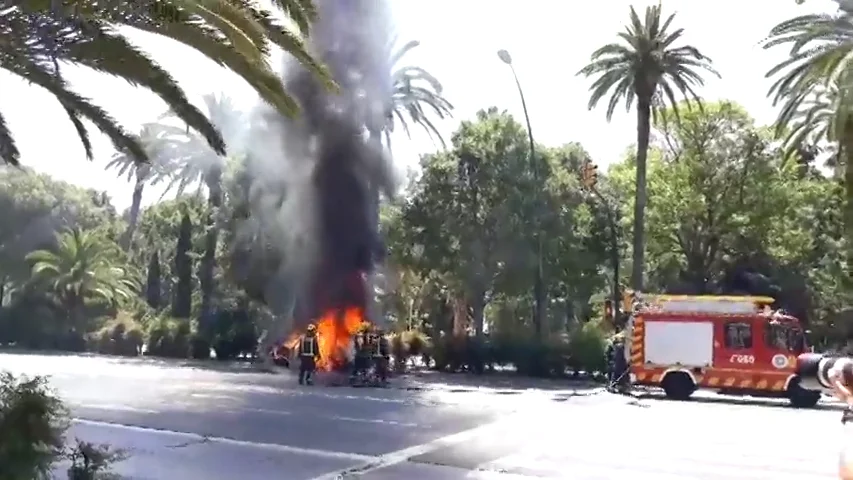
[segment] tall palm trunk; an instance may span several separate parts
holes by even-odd
[[[209,339],[212,334],[212,313],[211,309],[214,285],[214,272],[216,257],[216,250],[218,243],[218,216],[222,201],[222,187],[221,183],[222,171],[220,167],[214,167],[207,174],[205,180],[208,190],[208,210],[206,218],[205,248],[200,267],[199,276],[201,295],[201,309],[200,314],[202,335]]]
[[[376,297],[377,278],[376,265],[367,277],[366,293],[367,297],[366,302],[368,318],[374,322],[384,323],[382,319],[378,301]],[[370,207],[369,218],[375,230],[377,241],[380,229],[380,194],[378,185],[369,185]],[[381,151],[382,147],[382,139],[380,130],[371,129],[369,132],[369,140],[375,147]]]
[[[637,144],[636,167],[636,185],[633,234],[633,262],[631,280],[632,288],[636,291],[642,291],[644,275],[645,221],[645,209],[647,197],[646,187],[647,179],[647,159],[650,137],[651,101],[651,96],[638,94],[637,115]]]
[[[138,226],[138,222],[141,206],[142,197],[145,185],[145,176],[138,171],[136,175],[136,180],[132,195],[132,201],[129,212],[128,225],[121,239],[121,245],[124,250],[129,250],[132,243],[132,239]]]

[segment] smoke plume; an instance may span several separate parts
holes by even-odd
[[[282,299],[274,290],[285,289],[309,300],[305,317],[315,316],[322,309],[365,303],[360,273],[369,272],[381,258],[381,243],[377,231],[373,191],[381,191],[390,196],[394,189],[390,159],[385,156],[378,140],[392,94],[389,59],[385,49],[392,29],[390,12],[386,0],[323,0],[318,2],[319,20],[312,28],[309,49],[315,57],[326,63],[341,88],[339,92],[329,92],[294,61],[285,60],[281,72],[287,89],[301,105],[300,115],[292,120],[275,113],[267,106],[259,107],[254,113],[248,140],[248,171],[250,178],[250,216],[243,224],[241,234],[282,250],[283,260],[267,286],[267,300]],[[357,299],[359,288],[352,287],[355,276],[362,288],[361,299]]]

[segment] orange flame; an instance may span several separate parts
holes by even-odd
[[[328,371],[343,365],[346,361],[346,353],[350,346],[352,337],[366,320],[363,309],[359,307],[349,307],[342,310],[333,310],[324,314],[316,323],[320,353],[321,358],[317,363],[317,368]]]
[[[346,363],[347,359],[346,353],[350,347],[352,337],[366,320],[363,309],[359,307],[348,307],[343,310],[330,310],[319,318],[316,323],[320,358],[316,364],[318,369],[329,371]],[[305,331],[297,331],[290,335],[283,345],[289,352],[295,352],[301,337]]]

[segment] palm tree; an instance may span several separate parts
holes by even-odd
[[[226,159],[211,148],[197,133],[171,126],[165,139],[157,143],[162,148],[167,149],[168,167],[160,169],[152,182],[169,181],[165,193],[176,187],[178,196],[192,185],[205,185],[208,196],[208,210],[206,222],[205,251],[201,261],[199,276],[202,297],[201,306],[202,331],[208,326],[207,321],[212,306],[215,260],[219,236],[218,216],[223,198],[223,175],[226,165]],[[208,94],[203,97],[210,121],[222,132],[224,137],[232,144],[241,145],[240,134],[244,115],[228,96]],[[180,119],[168,113],[160,118],[164,121]]]
[[[104,302],[115,306],[138,294],[139,288],[135,275],[124,268],[117,266],[121,254],[113,243],[106,241],[95,233],[76,229],[57,234],[55,247],[48,250],[35,250],[25,257],[32,265],[32,284],[50,294],[69,315],[72,329],[79,332],[85,329],[84,309],[88,302]]]
[[[637,127],[637,150],[636,191],[634,215],[632,289],[642,290],[644,269],[646,182],[646,164],[650,138],[651,122],[663,108],[670,106],[678,116],[676,91],[689,103],[691,99],[701,106],[701,101],[693,88],[704,85],[702,73],[711,73],[719,77],[711,64],[711,60],[693,46],[673,46],[683,36],[683,29],[669,30],[675,14],[671,15],[662,21],[661,5],[646,8],[644,20],[640,18],[632,6],[630,13],[630,21],[625,31],[618,34],[622,42],[605,45],[591,54],[591,62],[577,74],[596,78],[590,88],[589,108],[593,109],[605,95],[610,95],[606,115],[609,122],[619,102],[623,102],[629,111],[636,100]]]
[[[398,36],[393,36],[386,44],[387,64],[390,68],[392,94],[385,117],[385,122],[379,126],[367,125],[371,142],[381,146],[384,137],[386,147],[391,149],[391,135],[398,124],[403,128],[407,135],[411,138],[410,122],[423,128],[433,141],[439,140],[443,148],[446,143],[429,117],[431,113],[440,119],[449,118],[452,114],[453,105],[442,96],[443,88],[440,82],[422,67],[398,65],[405,55],[420,45],[420,41],[410,41],[398,49]],[[379,186],[372,186],[372,216],[374,224],[379,228]],[[368,280],[370,291],[376,293],[376,286],[379,280],[375,271]]]
[[[768,92],[775,105],[781,104],[782,108],[776,121],[777,134],[785,136],[788,150],[798,148],[803,142],[814,143],[825,141],[836,145],[836,161],[843,165],[846,189],[845,226],[849,236],[853,239],[853,75],[848,66],[848,60],[853,51],[853,12],[842,9],[833,14],[816,14],[800,16],[781,23],[773,28],[764,45],[765,49],[782,45],[790,47],[789,58],[775,66],[767,73],[767,77],[778,77]]]
[[[444,146],[444,140],[428,116],[433,113],[439,120],[452,116],[453,105],[442,96],[443,88],[440,82],[436,78],[423,68],[414,66],[398,66],[405,55],[420,45],[420,41],[411,41],[396,49],[398,43],[396,35],[388,44],[386,53],[389,59],[388,63],[391,67],[392,93],[390,108],[381,132],[370,132],[374,136],[384,133],[386,145],[390,148],[391,140],[390,136],[398,123],[410,137],[409,122],[422,127],[433,140],[437,140]]]
[[[126,151],[140,161],[149,159],[143,144],[104,110],[72,90],[60,71],[60,62],[85,66],[99,72],[119,77],[154,92],[188,125],[199,132],[215,152],[224,153],[225,145],[220,134],[199,109],[192,105],[171,75],[129,41],[116,26],[129,27],[167,37],[185,44],[238,74],[258,92],[261,97],[283,114],[292,115],[298,110],[296,102],[284,89],[283,84],[267,63],[268,41],[281,47],[316,75],[329,87],[334,86],[325,67],[316,62],[306,50],[303,39],[317,14],[310,0],[273,0],[274,6],[282,11],[298,28],[297,33],[277,24],[272,13],[243,0],[224,0],[217,2],[215,9],[209,9],[199,0],[169,0],[154,2],[103,3],[92,0],[63,1],[41,0],[25,0],[0,10],[0,54],[4,59],[0,68],[48,91],[57,98],[75,127],[88,156],[92,157],[91,142],[82,118],[88,119],[111,140],[118,151]],[[12,164],[19,163],[20,153],[4,119],[0,114],[0,160]]]
[[[143,192],[147,183],[157,176],[157,172],[166,171],[168,159],[164,155],[170,145],[166,136],[168,132],[168,126],[156,123],[145,123],[140,131],[139,139],[149,155],[150,161],[146,163],[139,163],[137,159],[126,150],[122,152],[116,152],[106,166],[106,169],[116,169],[119,177],[123,176],[134,183],[127,228],[121,239],[121,245],[125,250],[129,250],[138,223]]]

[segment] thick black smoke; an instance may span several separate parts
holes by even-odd
[[[340,88],[340,92],[330,92],[294,62],[286,62],[283,71],[286,89],[295,96],[301,107],[299,118],[290,121],[268,110],[253,128],[250,143],[251,171],[262,197],[272,195],[270,186],[280,183],[284,193],[280,200],[253,201],[252,216],[265,219],[255,223],[272,226],[279,231],[285,260],[279,274],[307,287],[301,296],[308,319],[329,308],[366,304],[362,274],[371,271],[381,258],[381,246],[375,218],[374,192],[379,190],[391,195],[393,186],[390,164],[377,140],[391,99],[390,61],[385,48],[392,29],[389,8],[384,0],[323,0],[318,2],[320,20],[312,27],[309,48],[314,56],[327,64]]]

